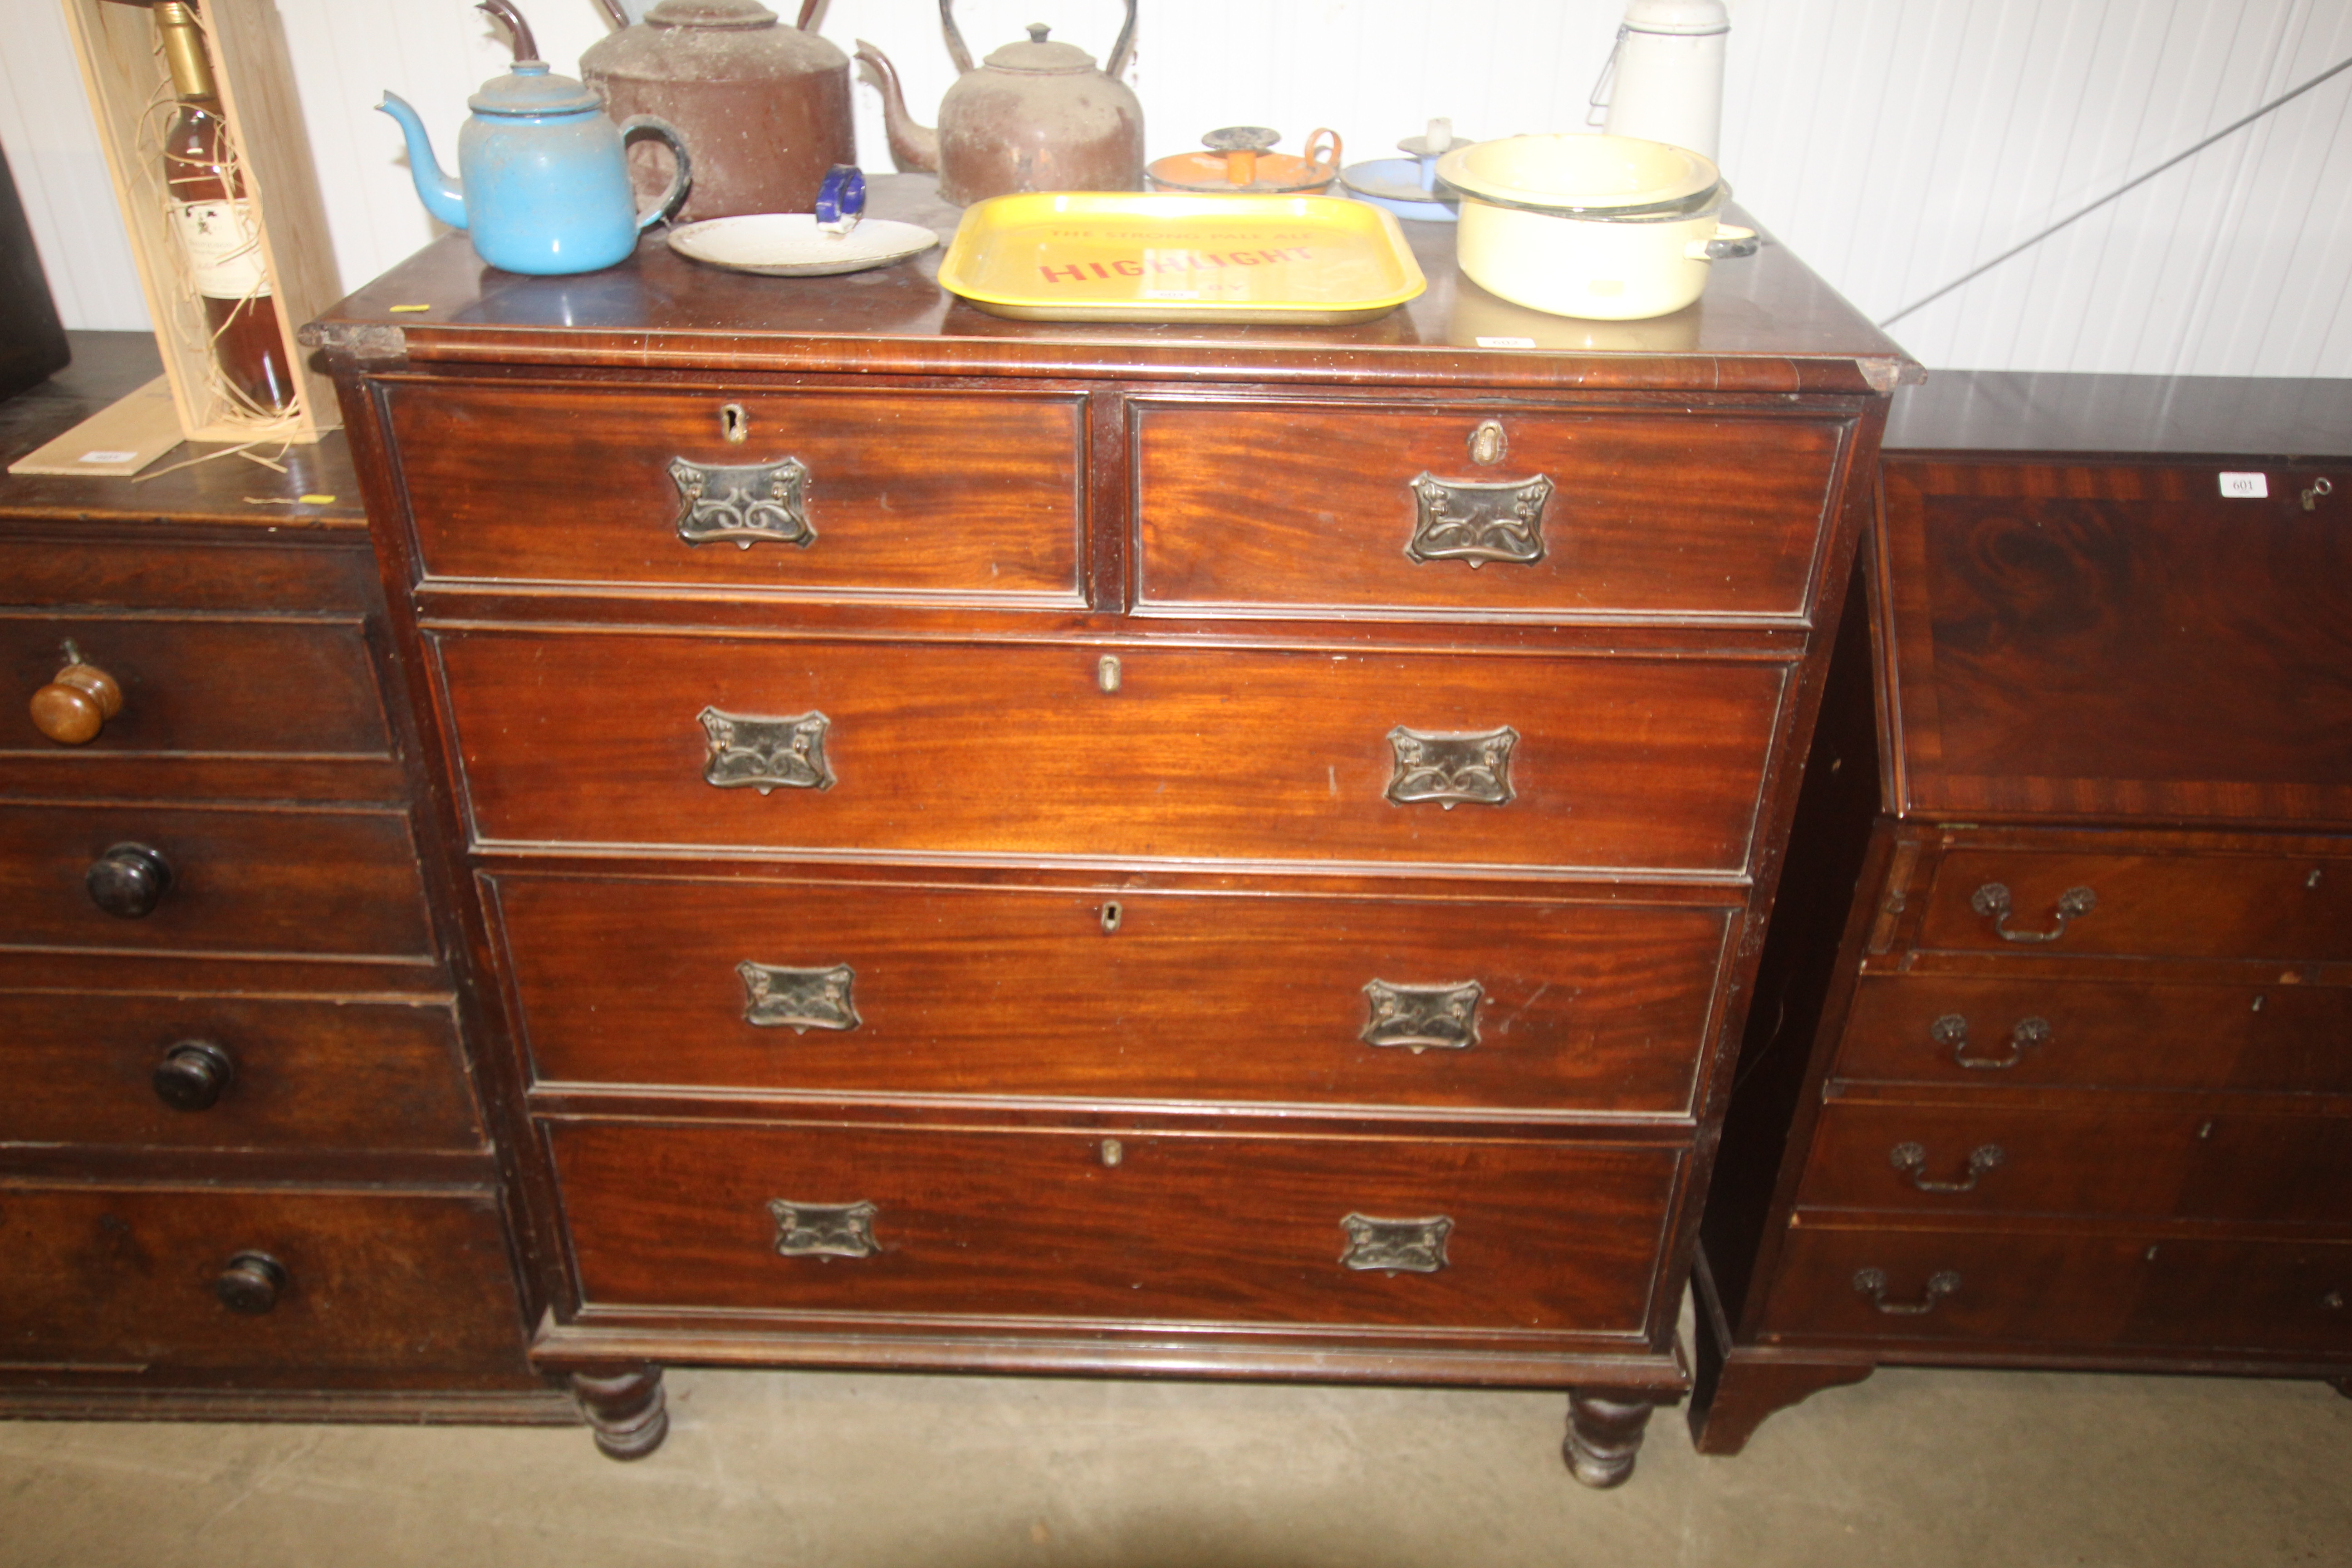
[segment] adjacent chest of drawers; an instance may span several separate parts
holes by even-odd
[[[1686,1384],[1674,1329],[1723,1079],[1811,719],[1896,353],[1778,247],[1678,324],[1690,353],[1646,353],[1639,331],[1527,318],[1557,348],[1467,325],[1443,233],[1421,237],[1432,293],[1386,321],[1335,330],[1046,328],[985,317],[940,293],[924,262],[845,279],[775,281],[698,269],[655,245],[610,275],[539,281],[482,273],[457,242],[425,252],[312,329],[335,361],[446,802],[446,853],[522,1121],[549,1313],[533,1358],[573,1375],[605,1451],[629,1458],[659,1443],[663,1363],[897,1367],[1538,1385],[1572,1391],[1570,1462],[1588,1481],[1622,1479],[1652,1404]],[[880,207],[920,202],[921,182],[880,182]]]
[[[1734,1453],[1769,1412],[1886,1362],[2222,1372],[2343,1379],[2352,1371],[2352,402],[2345,384],[1939,374],[1904,406],[1885,458],[1884,507],[1872,544],[1875,650],[1857,635],[1839,653],[1706,1224],[1702,1360],[1692,1422],[1705,1451]]]
[[[524,1360],[524,1324],[488,1126],[469,1077],[415,842],[401,728],[386,718],[381,602],[349,458],[337,439],[287,453],[281,474],[232,457],[143,482],[28,478],[0,479],[0,659],[13,695],[0,711],[0,1415],[565,1420],[568,1407]],[[80,333],[75,371],[0,406],[7,456],[27,451],[154,372],[145,335]]]

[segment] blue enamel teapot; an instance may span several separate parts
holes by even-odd
[[[378,107],[402,125],[418,195],[433,217],[467,233],[481,260],[509,272],[541,275],[576,274],[611,266],[632,255],[640,232],[677,212],[691,184],[688,153],[674,127],[653,116],[635,116],[616,126],[605,114],[601,98],[578,80],[550,73],[528,26],[509,0],[487,0],[478,7],[504,22],[514,34],[515,60],[509,74],[488,81],[467,101],[472,112],[458,136],[459,179],[441,171],[421,121],[409,104],[388,90]],[[655,209],[641,216],[636,210],[626,163],[625,141],[646,133],[666,142],[676,156],[676,174]]]

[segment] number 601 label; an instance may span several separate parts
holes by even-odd
[[[2268,495],[2267,476],[2263,473],[2240,473],[2223,472],[2219,475],[2220,495],[2229,499],[2266,499]]]

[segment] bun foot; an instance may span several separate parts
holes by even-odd
[[[1577,1389],[1570,1393],[1568,1429],[1562,1454],[1576,1480],[1597,1489],[1617,1487],[1630,1478],[1654,1405],[1645,1398],[1626,1399]]]
[[[571,1377],[575,1397],[592,1430],[597,1448],[608,1458],[625,1461],[641,1458],[659,1448],[669,1429],[661,1367],[634,1367],[609,1373],[575,1373]]]

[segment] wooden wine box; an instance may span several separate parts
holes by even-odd
[[[272,421],[240,414],[212,386],[203,304],[184,280],[184,265],[169,224],[156,137],[173,99],[146,0],[64,0],[64,9],[154,328],[184,438],[208,441],[289,440],[308,443],[341,424],[331,381],[310,371],[296,331],[342,294],[281,23],[273,0],[201,0],[198,11],[226,121],[240,153],[245,186],[259,216],[263,262],[272,286],[285,353],[296,369],[299,395],[292,412]]]

